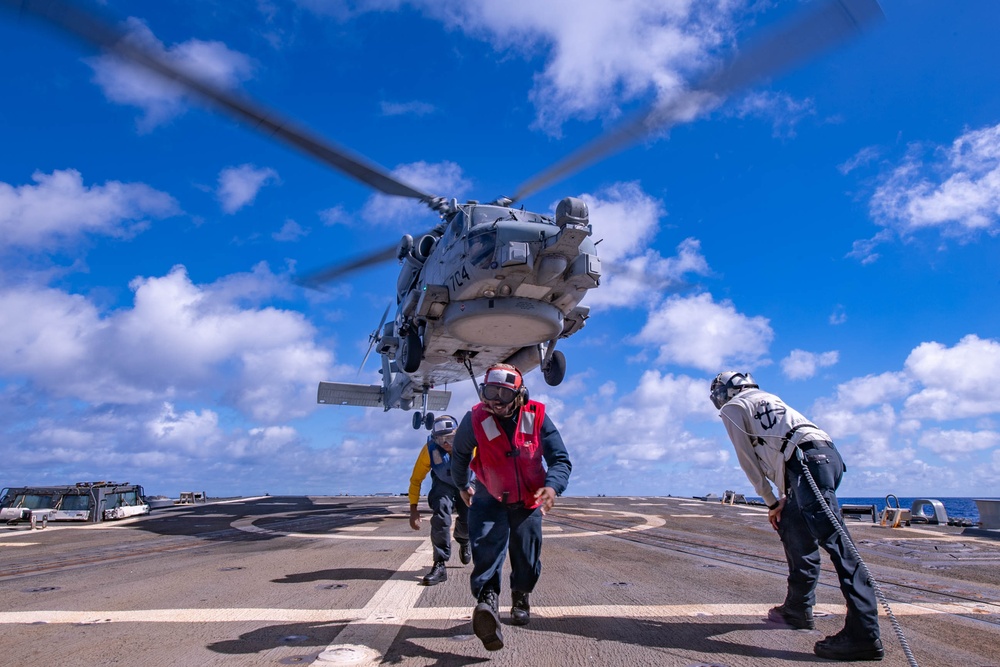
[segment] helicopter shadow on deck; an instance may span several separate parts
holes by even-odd
[[[196,537],[207,541],[226,542],[271,541],[287,532],[326,534],[338,528],[378,524],[390,519],[393,511],[381,504],[365,505],[342,503],[316,503],[305,497],[287,497],[276,496],[230,504],[218,503],[177,507],[166,510],[153,510],[151,515],[123,528],[148,532],[164,536],[181,536]],[[264,532],[250,532],[233,527],[234,521],[252,519],[254,527]]]

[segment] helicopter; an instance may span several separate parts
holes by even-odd
[[[314,289],[372,265],[395,260],[402,265],[395,286],[395,316],[389,321],[390,305],[370,337],[362,368],[373,349],[381,358],[381,384],[319,382],[317,403],[413,410],[412,427],[431,429],[435,410],[446,410],[451,399],[447,385],[477,376],[497,362],[511,363],[524,373],[539,368],[547,385],[558,386],[566,375],[566,358],[556,343],[581,331],[591,313],[581,301],[601,284],[602,272],[586,202],[573,196],[561,199],[553,215],[531,212],[514,204],[592,163],[680,122],[687,122],[720,104],[725,97],[757,80],[775,74],[858,32],[883,17],[876,0],[829,0],[797,16],[691,85],[687,92],[650,106],[524,183],[512,196],[500,196],[485,204],[426,193],[349,150],[328,141],[259,104],[221,88],[151,52],[105,18],[66,0],[0,0],[23,16],[34,17],[189,90],[246,125],[274,137],[381,193],[418,200],[438,215],[439,223],[423,233],[403,236],[398,243],[350,261],[306,275],[298,283]]]

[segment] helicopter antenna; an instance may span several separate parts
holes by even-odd
[[[702,112],[718,105],[725,96],[745,87],[760,79],[776,75],[884,19],[884,15],[876,0],[829,0],[821,5],[786,22],[702,80],[700,84],[672,99],[652,106],[611,132],[599,137],[527,181],[518,189],[512,200],[518,201],[567,176],[656,132],[693,118]]]
[[[42,20],[94,46],[101,48],[183,87],[218,107],[246,125],[277,138],[317,159],[340,172],[385,194],[417,199],[440,213],[447,205],[444,199],[426,193],[400,180],[381,167],[283,118],[277,113],[223,89],[180,67],[139,44],[126,33],[103,18],[63,0],[0,0],[2,4],[23,15],[29,15]]]

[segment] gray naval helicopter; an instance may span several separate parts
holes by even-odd
[[[388,308],[370,338],[366,361],[373,348],[381,357],[381,384],[319,382],[318,403],[414,410],[413,428],[431,428],[434,410],[446,410],[452,393],[438,388],[482,373],[495,362],[512,363],[525,373],[539,367],[547,384],[557,386],[566,373],[566,358],[555,344],[583,329],[590,309],[580,303],[589,290],[599,287],[602,275],[586,202],[569,196],[558,203],[554,217],[513,207],[514,203],[590,164],[675,124],[691,120],[719,104],[728,95],[760,79],[777,74],[883,18],[876,0],[826,0],[793,17],[691,85],[687,92],[650,106],[523,184],[513,197],[500,197],[487,204],[458,201],[420,191],[363,158],[321,138],[260,105],[207,82],[196,74],[177,67],[134,41],[108,20],[67,0],[0,0],[20,15],[38,18],[72,35],[186,88],[245,124],[282,141],[382,193],[420,200],[438,214],[440,223],[419,236],[404,235],[400,241],[368,255],[307,275],[299,283],[314,288],[374,264],[396,259],[402,264],[395,288],[396,315],[388,322]]]

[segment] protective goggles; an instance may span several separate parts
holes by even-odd
[[[517,394],[515,390],[505,386],[487,384],[482,387],[482,395],[484,400],[500,402],[501,403],[508,403],[513,402]]]

